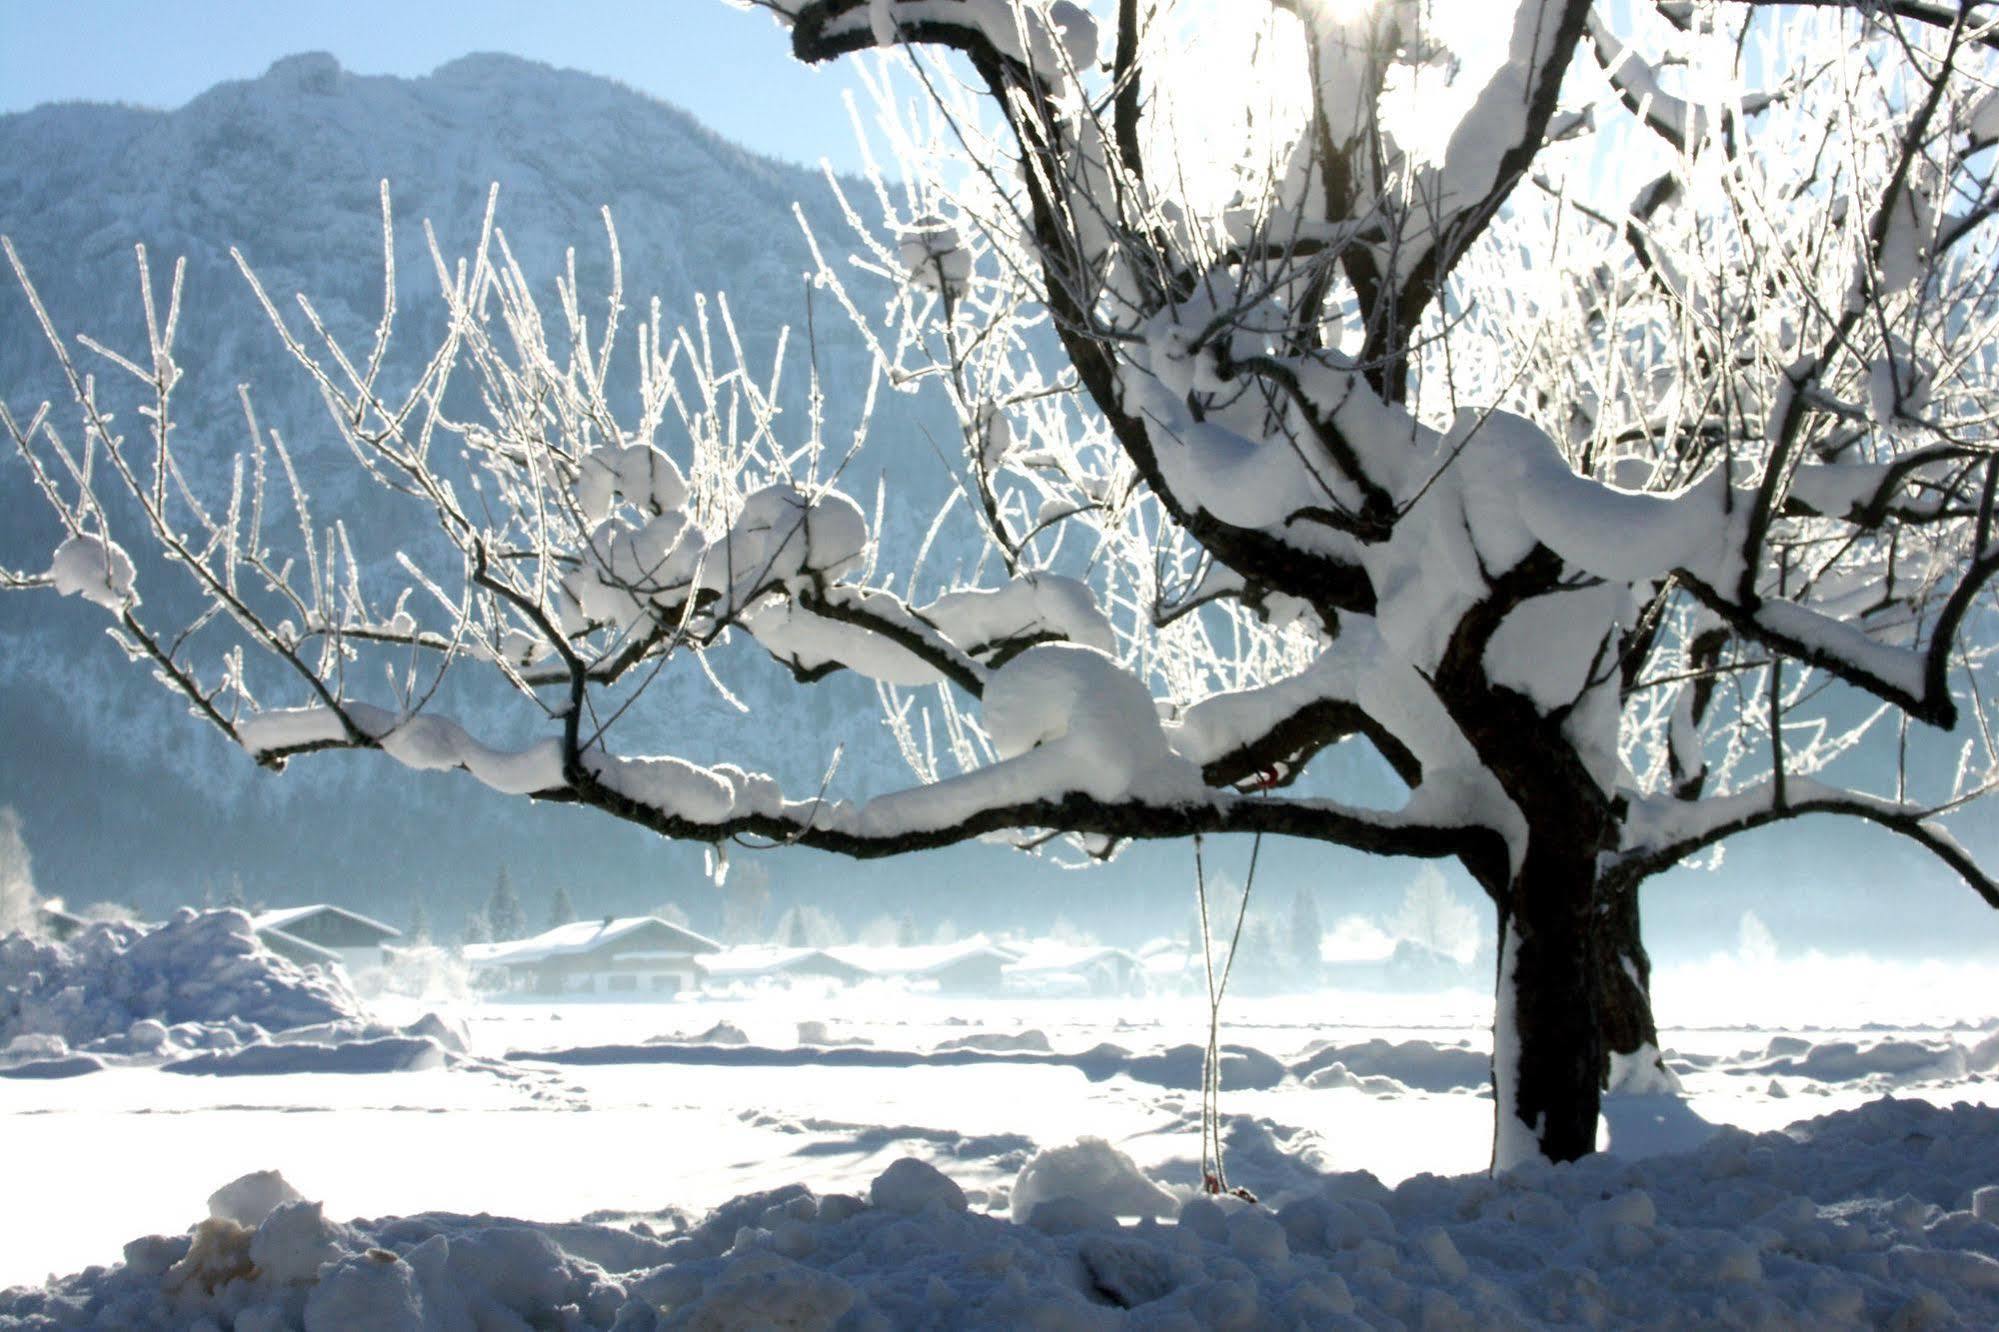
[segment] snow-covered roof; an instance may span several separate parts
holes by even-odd
[[[832,958],[880,976],[921,976],[930,974],[972,958],[993,957],[1004,963],[1014,961],[1019,955],[1016,951],[992,943],[980,935],[971,939],[949,944],[902,946],[844,945],[823,950]]]
[[[1136,956],[1124,949],[1098,945],[1071,945],[1037,942],[1004,969],[1009,973],[1021,974],[1077,971],[1105,963],[1122,963],[1137,968],[1141,964]]]
[[[697,965],[710,976],[743,978],[778,974],[810,967],[814,963],[823,964],[826,970],[863,974],[864,969],[849,961],[833,956],[830,951],[816,948],[756,945],[729,947],[701,957]]]
[[[82,928],[87,922],[81,917],[67,910],[60,899],[50,899],[39,903],[38,910],[44,919],[72,928]]]
[[[339,916],[347,920],[378,931],[385,937],[393,938],[401,936],[401,931],[380,921],[342,907],[328,904],[313,904],[303,906],[275,909],[257,913],[252,918],[253,928],[260,933],[276,930],[283,931],[310,917],[323,914]]]
[[[271,950],[294,961],[324,964],[336,964],[342,961],[341,956],[336,952],[323,946],[309,942],[276,928],[259,928],[256,932],[261,941]]]
[[[466,960],[475,964],[512,966],[531,965],[556,958],[592,954],[639,931],[651,929],[668,932],[669,937],[686,944],[685,952],[714,952],[721,946],[702,935],[654,916],[635,917],[571,922],[526,939],[493,944],[467,946],[464,950]]]

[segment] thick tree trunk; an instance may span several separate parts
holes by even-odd
[[[1438,698],[1525,823],[1525,845],[1498,862],[1479,851],[1466,858],[1466,867],[1498,904],[1500,932],[1494,1039],[1495,1169],[1506,1169],[1537,1155],[1556,1161],[1572,1161],[1595,1151],[1606,1057],[1604,985],[1598,943],[1599,855],[1618,840],[1608,775],[1587,757],[1616,753],[1615,709],[1608,694],[1586,695],[1553,710],[1525,694],[1493,682],[1486,655],[1498,628],[1517,607],[1562,585],[1566,567],[1552,551],[1539,545],[1512,567],[1490,579],[1490,595],[1463,613],[1433,677]],[[1600,728],[1589,744],[1579,747],[1577,726]],[[1609,690],[1612,683],[1599,680],[1591,689]]]
[[[1605,1053],[1599,1000],[1600,976],[1592,944],[1595,899],[1594,847],[1571,835],[1534,836],[1502,915],[1494,1041],[1495,1169],[1505,1170],[1537,1155],[1556,1161],[1571,1161],[1595,1151]]]
[[[1601,1086],[1612,1089],[1612,1056],[1649,1061],[1650,1068],[1631,1068],[1627,1074],[1649,1084],[1652,1077],[1670,1079],[1659,1060],[1658,1035],[1650,998],[1651,963],[1642,941],[1638,892],[1635,887],[1605,892],[1594,913],[1594,954],[1599,986],[1600,1020],[1605,1059],[1601,1075]]]

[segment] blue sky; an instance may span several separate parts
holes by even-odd
[[[762,153],[808,164],[827,156],[843,169],[859,167],[840,93],[854,84],[851,71],[807,69],[790,60],[787,38],[765,14],[740,11],[720,0],[484,0],[479,3],[361,0],[0,0],[0,114],[59,100],[118,101],[163,108],[176,108],[218,81],[259,76],[278,57],[304,51],[328,51],[358,74],[420,75],[469,52],[506,52],[610,77],[687,109],[723,135]]]

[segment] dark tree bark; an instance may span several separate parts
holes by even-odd
[[[1573,832],[1552,829],[1532,839],[1502,915],[1494,1065],[1496,1166],[1514,1165],[1531,1148],[1553,1161],[1571,1161],[1595,1151],[1605,1057],[1598,969],[1589,963],[1595,900],[1595,848]]]
[[[1610,1055],[1630,1056],[1649,1048],[1657,1060],[1658,1034],[1650,997],[1651,963],[1642,939],[1638,888],[1599,888],[1599,900],[1592,918],[1592,952],[1598,980],[1600,1024],[1604,1058],[1600,1084],[1607,1089],[1610,1085]]]
[[[1495,1101],[1495,1165],[1504,1169],[1534,1152],[1556,1161],[1575,1160],[1594,1151],[1606,1063],[1602,980],[1594,949],[1600,890],[1599,853],[1617,842],[1616,816],[1609,798],[1567,731],[1569,709],[1546,711],[1520,692],[1490,683],[1483,658],[1495,628],[1522,602],[1558,586],[1563,566],[1550,550],[1540,547],[1491,581],[1489,596],[1466,612],[1455,629],[1434,681],[1440,700],[1526,823],[1525,848],[1516,865],[1464,861],[1498,907],[1500,929],[1493,1073]]]

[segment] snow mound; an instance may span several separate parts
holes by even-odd
[[[1417,1326],[1447,1329],[1624,1325],[1797,1327],[1990,1326],[1999,1323],[1999,1233],[1991,1190],[1999,1174],[1999,1109],[1886,1100],[1763,1135],[1722,1129],[1696,1151],[1635,1162],[1600,1156],[1563,1168],[1536,1163],[1497,1177],[1416,1177],[1389,1191],[1367,1174],[1317,1175],[1255,1207],[1234,1199],[1191,1198],[1173,1223],[1116,1224],[1101,1207],[1074,1197],[1113,1156],[1087,1145],[1039,1158],[1044,1173],[1078,1172],[1059,1191],[1072,1203],[1031,1228],[963,1209],[962,1194],[936,1170],[905,1158],[876,1180],[868,1201],[791,1186],[734,1200],[670,1240],[584,1223],[548,1225],[434,1214],[339,1225],[268,1178],[222,1191],[246,1195],[256,1225],[212,1215],[187,1235],[133,1240],[122,1263],[0,1296],[0,1330],[120,1326],[231,1326],[241,1329],[553,1327],[644,1332],[672,1327],[1166,1327]]]
[[[265,949],[255,936],[248,916],[234,909],[199,914],[185,908],[164,925],[97,924],[64,943],[40,942],[15,933],[0,940],[0,1049],[12,1050],[23,1036],[48,1038],[36,1053],[56,1057],[70,1050],[118,1056],[158,1055],[196,1050],[229,1050],[263,1041],[268,1033],[312,1025],[365,1022],[359,1001],[342,979],[302,969]]]
[[[246,1227],[255,1228],[282,1204],[304,1201],[303,1197],[276,1170],[264,1170],[242,1176],[219,1189],[208,1198],[209,1215],[213,1218],[229,1220]]]
[[[308,1073],[367,1074],[423,1070],[448,1066],[450,1060],[444,1047],[430,1037],[390,1035],[346,1041],[338,1044],[280,1042],[258,1043],[237,1050],[204,1052],[164,1065],[165,1072],[193,1075],[233,1076]]]
[[[621,1064],[678,1064],[691,1066],[897,1068],[965,1065],[979,1063],[1073,1066],[1095,1082],[1122,1075],[1145,1084],[1190,1091],[1200,1087],[1204,1054],[1200,1046],[1184,1044],[1141,1055],[1107,1041],[1080,1052],[1043,1051],[1027,1045],[1010,1049],[946,1043],[932,1050],[894,1049],[854,1043],[781,1047],[727,1042],[711,1034],[694,1038],[656,1036],[641,1045],[601,1045],[542,1050],[511,1050],[506,1057],[511,1062],[590,1066]],[[1283,1083],[1287,1069],[1278,1059],[1251,1046],[1222,1045],[1220,1073],[1223,1090],[1267,1089]]]
[[[718,1021],[704,1032],[692,1035],[664,1034],[648,1038],[647,1045],[661,1045],[672,1044],[706,1046],[743,1046],[748,1044],[749,1038],[740,1027],[724,1019]]]
[[[1023,1051],[1042,1053],[1050,1053],[1052,1047],[1045,1033],[1037,1029],[1030,1028],[1019,1032],[980,1031],[938,1042],[934,1048],[941,1051],[962,1049],[1004,1052]]]
[[[1293,1075],[1312,1087],[1354,1087],[1379,1095],[1399,1095],[1411,1090],[1435,1093],[1478,1090],[1490,1082],[1490,1057],[1486,1052],[1424,1040],[1389,1041],[1376,1038],[1356,1044],[1317,1042],[1290,1069]]]
[[[1776,1074],[1801,1077],[1824,1083],[1877,1081],[1890,1085],[1919,1081],[1942,1081],[1962,1079],[1967,1073],[1967,1052],[1951,1038],[1937,1042],[1905,1039],[1885,1039],[1863,1044],[1852,1041],[1832,1041],[1815,1044],[1800,1052],[1773,1043],[1764,1060],[1728,1071],[1765,1075]]]
[[[1174,1214],[1178,1208],[1172,1196],[1145,1176],[1129,1157],[1099,1137],[1084,1137],[1071,1145],[1046,1149],[1036,1154],[1021,1170],[1010,1192],[1012,1215],[1017,1222],[1032,1222],[1038,1207],[1055,1199],[1074,1198],[1120,1216],[1162,1217]]]
[[[876,1207],[907,1214],[916,1214],[927,1210],[964,1212],[967,1208],[967,1199],[962,1189],[934,1167],[913,1157],[905,1157],[898,1160],[873,1181],[869,1197]]]

